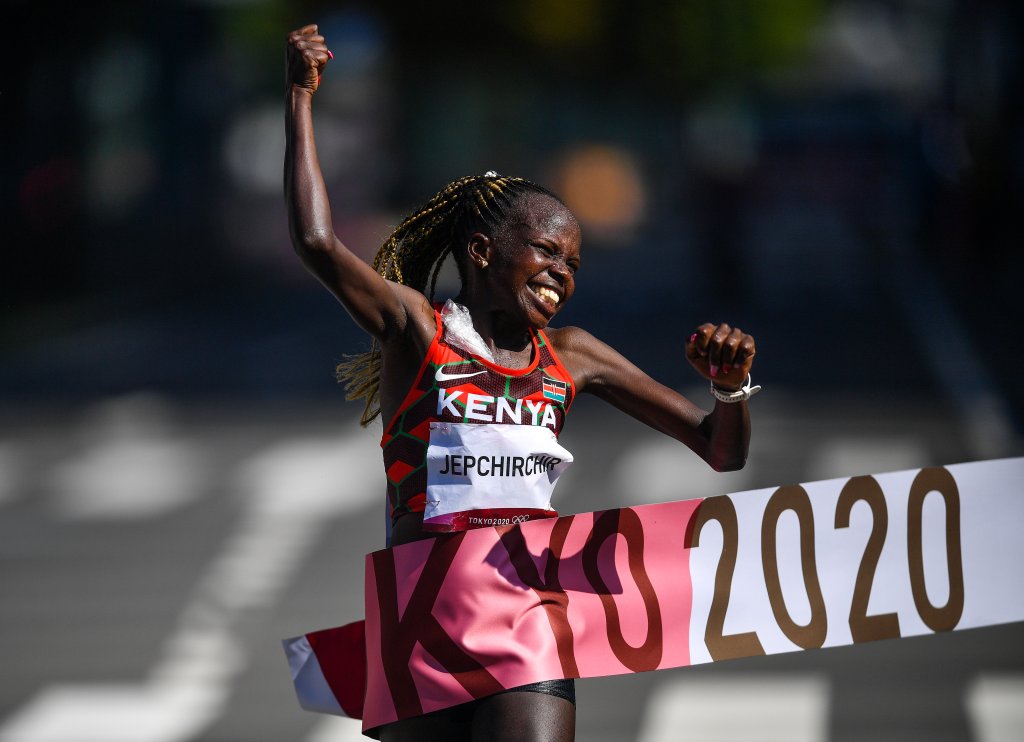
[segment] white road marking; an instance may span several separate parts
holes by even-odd
[[[205,476],[203,457],[195,447],[185,442],[151,437],[147,439],[114,439],[100,442],[76,457],[62,462],[52,470],[48,484],[54,495],[54,506],[58,514],[71,519],[136,519],[156,517],[186,504],[201,494]]]
[[[920,468],[929,459],[927,447],[918,439],[911,437],[889,437],[869,438],[846,436],[838,436],[827,439],[816,446],[808,465],[806,481],[814,481]]]
[[[974,742],[1020,742],[1024,737],[1024,675],[1016,674],[999,675],[993,674],[983,674],[974,679],[967,689],[965,702],[968,718],[972,729]]]
[[[366,738],[361,734],[361,721],[334,716],[324,716],[304,739],[304,742],[365,742]]]
[[[136,683],[56,685],[44,689],[0,726],[0,742],[182,742],[196,736],[223,712],[234,679],[246,664],[246,647],[235,637],[233,626],[244,612],[247,618],[275,602],[333,517],[353,512],[379,499],[379,455],[374,438],[362,432],[349,436],[292,441],[258,453],[240,467],[234,485],[246,504],[238,525],[195,588],[180,617],[176,631],[166,641],[161,657],[146,678]]]
[[[166,402],[157,395],[139,394],[107,400],[89,409],[81,422],[71,427],[68,432],[80,435],[87,445],[80,453],[65,460],[53,468],[45,479],[45,484],[53,494],[53,505],[59,515],[72,519],[139,519],[157,517],[184,505],[200,495],[207,476],[207,457],[195,444],[180,437],[174,431],[172,411]]]
[[[613,468],[612,481],[623,506],[682,500],[741,491],[749,488],[752,472],[749,468],[734,472],[718,473],[681,443],[663,436],[653,436],[640,439],[623,452]]]
[[[188,740],[216,715],[227,699],[228,686],[212,688],[208,685],[164,687],[144,682],[131,685],[56,685],[45,688],[23,709],[16,713],[0,729],[0,739],[4,742],[111,742]]]
[[[699,679],[677,678],[663,682],[651,693],[640,727],[639,742],[822,742],[826,741],[829,709],[829,687],[826,680],[814,676],[798,675],[750,675],[715,678],[705,676]]]

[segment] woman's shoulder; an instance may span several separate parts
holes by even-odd
[[[544,329],[544,333],[553,345],[558,353],[578,351],[585,348],[591,343],[596,342],[596,338],[584,329],[576,326],[566,326],[557,328],[549,327]]]
[[[608,381],[621,380],[626,384],[635,378],[633,374],[640,371],[633,364],[614,348],[580,327],[569,326],[546,331],[551,343],[562,362],[573,378],[580,392],[589,387],[607,385]]]
[[[574,326],[568,326],[557,328],[547,328],[544,332],[561,362],[573,379],[579,392],[586,388],[595,370],[600,364],[600,348],[603,344],[590,333],[582,328]]]

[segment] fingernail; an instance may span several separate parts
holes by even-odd
[[[716,377],[718,374],[719,367],[717,365],[711,364],[710,367],[710,372],[712,377]]]
[[[327,52],[329,59],[333,60],[334,56],[332,52],[328,49]]]
[[[695,342],[695,341],[697,337],[697,333],[693,333],[690,337],[689,342],[691,343]]]
[[[728,365],[724,365],[722,371],[727,374],[730,372],[730,368],[732,368]]]

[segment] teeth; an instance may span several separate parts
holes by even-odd
[[[556,307],[560,300],[560,298],[557,293],[550,289],[545,287],[539,287],[534,290],[543,300]]]

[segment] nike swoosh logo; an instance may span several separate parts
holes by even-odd
[[[435,374],[435,381],[441,382],[471,377],[486,373],[485,371],[481,371],[473,373],[451,374],[444,372],[444,366],[438,368]]]

